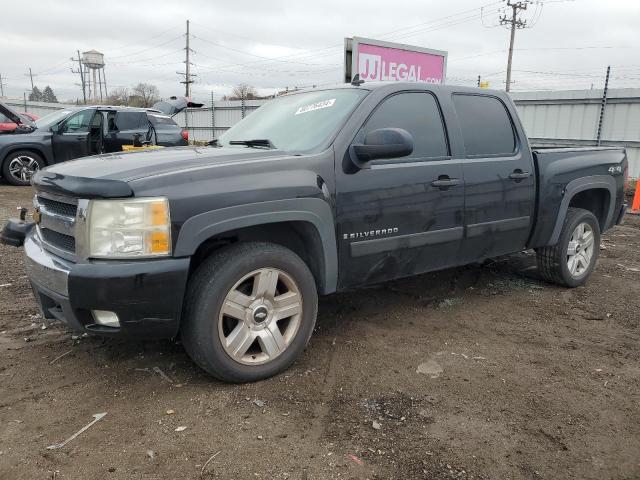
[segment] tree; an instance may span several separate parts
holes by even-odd
[[[44,101],[43,98],[43,93],[39,90],[37,86],[34,86],[28,97],[29,101]]]
[[[257,99],[268,98],[259,95],[254,87],[246,84],[240,84],[234,87],[230,95],[222,97],[225,100],[240,100],[243,98],[246,100],[252,100]]]
[[[150,107],[159,100],[159,93],[157,88],[155,85],[144,83],[140,83],[132,88],[132,93],[128,103],[132,106],[139,107]]]
[[[110,95],[107,97],[106,102],[109,105],[128,105],[130,97],[129,89],[125,87],[121,87],[123,88],[118,88],[112,89]]]
[[[42,94],[42,101],[50,103],[58,103],[57,97],[56,96],[50,86],[47,85],[43,91]]]

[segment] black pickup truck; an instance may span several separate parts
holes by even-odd
[[[424,272],[462,265],[525,249],[536,249],[542,278],[571,288],[586,283],[599,253],[600,234],[623,220],[623,187],[628,168],[624,149],[584,148],[531,151],[512,100],[504,92],[413,83],[380,83],[311,90],[276,98],[234,126],[209,147],[187,147],[96,156],[49,167],[35,174],[35,223],[15,220],[5,226],[3,242],[25,246],[27,272],[44,317],[61,319],[73,328],[98,334],[172,338],[180,335],[187,352],[198,365],[217,378],[234,382],[254,381],[283,371],[303,351],[314,329],[318,296]]]

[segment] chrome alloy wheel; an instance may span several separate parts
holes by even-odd
[[[30,182],[32,177],[39,169],[39,163],[33,158],[25,155],[21,155],[11,159],[9,166],[9,174],[17,180],[24,182]]]
[[[587,222],[581,222],[574,230],[568,244],[567,253],[567,266],[570,273],[574,278],[580,278],[589,268],[593,259],[594,247],[594,233],[592,228]]]
[[[261,268],[246,275],[227,293],[219,315],[218,326],[219,337],[225,351],[233,360],[246,365],[258,365],[268,363],[284,352],[294,339],[301,323],[302,307],[302,296],[296,283],[289,275],[280,270],[272,268]]]

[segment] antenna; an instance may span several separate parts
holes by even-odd
[[[351,85],[358,86],[362,85],[361,84],[365,83],[365,81],[361,79],[359,74],[355,74],[351,82]]]

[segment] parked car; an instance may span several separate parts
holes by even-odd
[[[303,352],[315,326],[318,296],[530,249],[537,251],[539,272],[544,279],[571,288],[585,283],[596,265],[601,233],[621,222],[625,211],[623,187],[629,166],[624,148],[570,148],[531,151],[513,102],[505,92],[450,86],[409,83],[384,83],[305,91],[280,97],[264,105],[221,136],[214,147],[190,147],[133,154],[124,159],[101,156],[49,167],[35,175],[35,223],[15,220],[7,224],[2,237],[5,243],[25,246],[27,273],[45,318],[58,318],[79,331],[146,338],[179,336],[192,360],[214,377],[231,382],[255,381],[283,371]]]
[[[17,123],[6,115],[0,112],[0,134],[9,133],[15,132],[18,127],[19,123]],[[25,112],[16,113],[20,120],[20,124],[24,124],[29,125],[36,121],[39,117],[33,114]]]
[[[18,135],[0,135],[0,159],[2,176],[12,185],[29,185],[33,174],[46,166],[86,156],[123,151],[121,146],[133,143],[136,136],[148,144],[164,146],[183,146],[188,144],[188,133],[176,124],[172,118],[157,108],[149,109],[114,106],[84,106],[58,110],[35,121],[35,129]],[[175,98],[157,105],[174,114],[181,110],[173,104],[195,105],[191,102]],[[0,104],[0,113],[7,112],[6,107]]]

